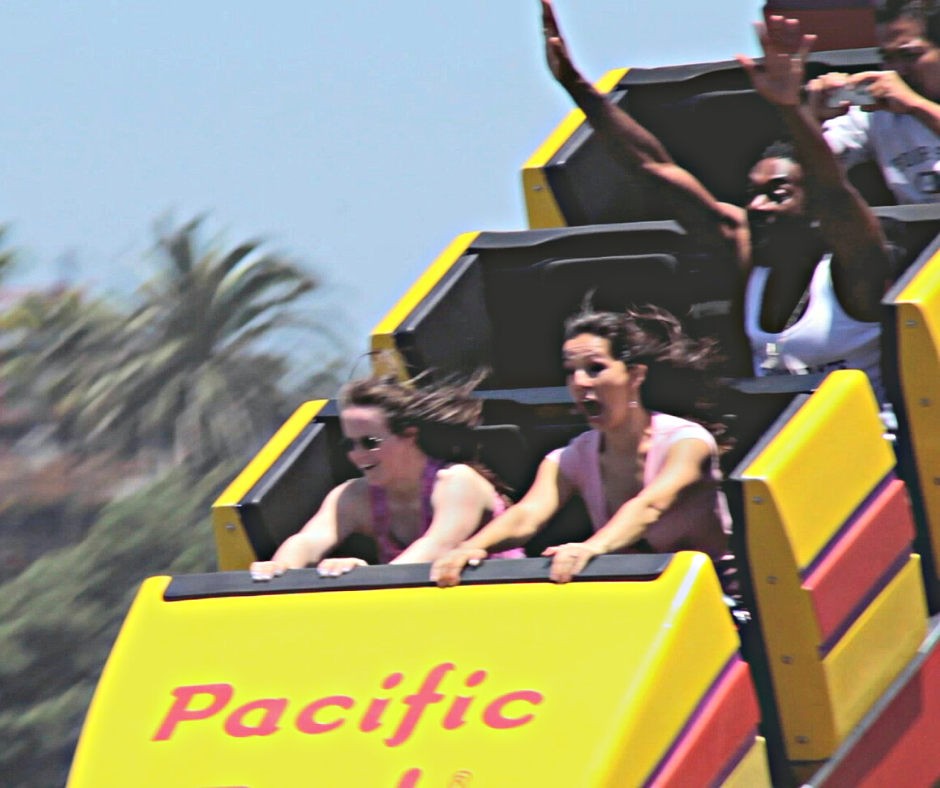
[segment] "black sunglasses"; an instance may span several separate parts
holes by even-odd
[[[384,439],[379,437],[371,436],[363,436],[357,438],[343,437],[340,441],[340,447],[345,453],[349,453],[358,447],[365,451],[375,451],[380,447]]]
[[[788,182],[778,181],[774,181],[760,187],[749,187],[746,192],[746,197],[748,202],[752,201],[757,195],[762,195],[771,201],[778,204],[783,202],[792,195],[788,192],[781,192],[781,187],[788,185]]]
[[[910,64],[916,63],[926,52],[926,48],[918,48],[901,48],[893,50],[879,50],[879,54],[884,62],[894,62]]]

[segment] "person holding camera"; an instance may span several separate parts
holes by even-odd
[[[829,73],[807,83],[808,106],[823,125],[825,139],[847,169],[866,161],[875,161],[898,204],[940,202],[940,52],[936,31],[931,30],[928,5],[924,0],[889,0],[876,10],[877,34],[885,70],[851,74]]]
[[[818,122],[802,101],[804,62],[816,38],[802,33],[798,20],[775,16],[756,26],[765,57],[760,63],[738,56],[757,92],[778,110],[793,143],[777,143],[768,148],[750,170],[747,203],[744,207],[718,201],[693,174],[676,163],[659,139],[593,85],[575,67],[559,28],[550,0],[541,0],[547,61],[552,74],[579,107],[625,175],[645,186],[661,200],[664,209],[716,258],[735,258],[741,274],[740,293],[755,375],[815,373],[845,368],[865,370],[879,401],[885,401],[880,371],[880,301],[897,271],[876,215],[849,182],[822,134]]]

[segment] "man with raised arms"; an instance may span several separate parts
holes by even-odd
[[[732,254],[740,266],[746,330],[751,346],[756,375],[825,371],[841,368],[858,368],[867,372],[877,395],[881,400],[879,303],[894,274],[878,219],[849,182],[808,107],[800,105],[805,60],[816,38],[802,33],[798,21],[776,17],[756,26],[765,57],[760,65],[745,57],[738,57],[757,92],[778,109],[792,140],[792,146],[772,145],[749,172],[749,202],[745,208],[720,202],[690,173],[676,164],[659,140],[592,86],[575,67],[559,30],[551,2],[541,0],[548,63],[553,75],[576,103],[627,175],[644,181],[661,195],[673,216],[704,246],[722,255]]]

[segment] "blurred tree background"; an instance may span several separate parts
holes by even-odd
[[[203,238],[201,218],[182,225],[158,224],[154,249],[155,272],[129,305],[89,295],[79,286],[54,286],[44,290],[3,294],[0,328],[0,656],[0,783],[25,788],[63,786],[85,713],[102,668],[140,582],[150,575],[212,571],[216,564],[208,513],[213,499],[302,400],[333,395],[346,366],[346,353],[324,320],[322,285],[302,264],[254,239],[231,247]],[[0,227],[0,283],[17,260]],[[298,360],[288,336],[309,351]]]

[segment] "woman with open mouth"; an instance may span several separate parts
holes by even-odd
[[[672,314],[653,308],[624,314],[595,312],[589,306],[566,322],[562,355],[571,397],[592,428],[550,454],[541,463],[534,484],[521,501],[432,565],[431,578],[443,587],[457,585],[464,566],[484,560],[491,545],[524,544],[547,523],[572,495],[579,494],[585,502],[594,532],[586,541],[548,547],[542,555],[552,556],[550,579],[561,584],[569,581],[597,554],[620,552],[672,552],[695,549],[711,556],[728,589],[734,566],[728,548],[730,517],[719,486],[718,445],[711,430],[678,414],[691,415],[712,356],[710,343],[689,340]],[[647,401],[670,404],[673,414],[651,410]],[[720,435],[720,425],[710,425]]]
[[[374,537],[381,563],[416,563],[433,561],[462,542],[507,507],[500,483],[490,471],[475,461],[452,463],[428,453],[434,444],[467,445],[473,428],[481,422],[482,402],[469,396],[476,382],[421,388],[399,382],[390,376],[350,382],[341,390],[340,399],[344,449],[363,476],[340,484],[328,494],[316,515],[296,534],[286,539],[269,561],[254,562],[250,568],[253,580],[267,581],[289,569],[315,564],[321,576],[337,577],[367,563],[359,558],[322,558],[352,532]],[[524,557],[524,551],[518,549],[496,554],[500,557]],[[439,440],[443,432],[448,440]]]

